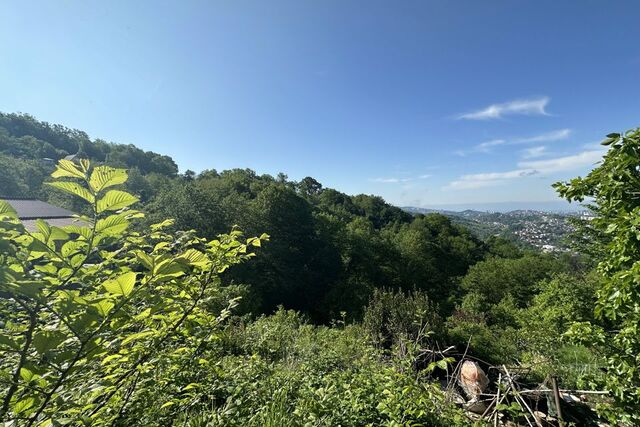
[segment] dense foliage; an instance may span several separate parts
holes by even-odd
[[[172,378],[199,356],[234,303],[233,299],[223,303],[229,307],[219,308],[220,273],[250,256],[247,246],[260,246],[260,239],[240,240],[238,231],[209,242],[186,233],[174,237],[161,230],[169,223],[153,225],[147,234],[129,232],[129,226],[141,213],[126,208],[136,202],[136,198],[123,191],[110,188],[126,181],[126,171],[103,166],[91,169],[88,162],[74,163],[62,159],[52,176],[58,179],[50,185],[82,199],[91,206],[92,216],[81,218],[77,226],[55,227],[39,220],[37,233],[25,230],[8,203],[0,202],[1,264],[0,269],[2,300],[1,304],[0,361],[3,388],[0,420],[19,420],[20,425],[47,425],[46,420],[80,420],[91,425],[110,425],[147,397],[149,383],[164,389],[163,398],[173,404],[184,399],[172,384]]]
[[[89,203],[93,215],[80,217],[78,224],[58,228],[39,220],[37,233],[25,229],[8,203],[0,201],[0,258],[1,326],[0,333],[0,421],[13,425],[38,426],[79,425],[257,425],[452,425],[465,423],[461,414],[446,404],[444,393],[403,367],[385,363],[357,327],[314,328],[293,312],[279,311],[276,315],[247,324],[237,322],[219,327],[237,301],[229,295],[233,288],[222,287],[222,276],[228,268],[252,256],[248,247],[260,247],[267,236],[242,240],[238,231],[207,241],[188,232],[171,235],[164,230],[172,221],[155,224],[145,233],[130,231],[130,224],[143,214],[128,207],[138,201],[133,195],[111,187],[125,183],[127,176],[124,170],[60,160],[51,185]]]
[[[469,266],[482,259],[489,248],[464,228],[439,215],[413,216],[375,196],[349,196],[332,189],[326,189],[310,176],[294,183],[283,176],[258,175],[249,169],[237,169],[220,172],[213,170],[177,176],[175,163],[169,158],[128,146],[92,141],[83,132],[40,122],[27,115],[3,114],[0,118],[0,167],[1,196],[38,197],[80,213],[91,213],[81,201],[60,193],[43,184],[53,167],[43,156],[58,158],[77,151],[97,164],[128,168],[129,178],[124,187],[139,199],[147,214],[146,225],[172,218],[176,221],[167,231],[195,229],[199,235],[210,239],[237,226],[249,234],[267,233],[273,237],[272,242],[252,262],[232,271],[233,279],[249,286],[242,310],[258,313],[270,313],[279,305],[307,312],[314,320],[326,322],[345,310],[350,318],[359,318],[373,290],[384,286],[409,290],[425,290],[435,302],[450,308],[456,291],[456,278],[465,274]]]
[[[40,221],[36,232],[23,229],[9,203],[0,204],[0,419],[28,425],[273,425],[464,425],[469,423],[428,376],[447,364],[417,364],[421,349],[455,347],[491,364],[516,363],[530,372],[529,381],[543,381],[553,374],[563,387],[603,387],[613,392],[614,404],[600,408],[614,420],[638,422],[638,301],[636,275],[640,251],[637,240],[639,131],[609,137],[611,147],[602,164],[586,177],[556,186],[570,201],[591,198],[596,220],[583,223],[574,245],[584,253],[547,254],[524,249],[494,235],[484,240],[439,214],[411,215],[372,195],[350,196],[325,187],[311,177],[292,182],[284,175],[259,175],[247,169],[179,173],[171,158],[126,146],[91,140],[82,132],[43,123],[23,114],[0,114],[0,197],[38,197],[80,213],[77,226],[57,228]],[[63,160],[72,153],[90,160]],[[238,229],[261,238],[244,239]]]
[[[591,241],[587,247],[600,257],[598,268],[605,279],[597,294],[596,321],[576,324],[570,333],[573,337],[599,347],[606,356],[606,375],[602,378],[603,386],[612,391],[616,402],[611,414],[612,419],[626,419],[640,424],[640,202],[640,128],[621,134],[609,134],[603,144],[610,147],[601,164],[583,178],[576,178],[568,182],[555,184],[560,195],[572,201],[582,201],[588,198],[592,199],[591,208],[596,217],[579,230]]]

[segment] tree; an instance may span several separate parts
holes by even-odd
[[[606,374],[603,385],[612,393],[615,403],[612,407],[602,409],[611,419],[626,421],[636,424],[640,421],[640,323],[640,234],[640,128],[622,134],[610,133],[602,144],[610,147],[600,164],[585,177],[579,177],[566,182],[559,182],[553,185],[560,195],[570,201],[582,202],[592,198],[590,208],[595,216],[588,226],[603,238],[596,240],[601,248],[598,269],[604,277],[603,284],[599,287],[595,312],[597,322],[584,322],[574,325],[570,332],[572,337],[600,347],[606,358]]]
[[[304,177],[297,185],[298,191],[304,196],[309,196],[317,194],[322,191],[322,184],[313,178],[311,177]]]
[[[491,257],[472,266],[469,271],[461,280],[461,286],[466,293],[465,300],[465,308],[469,308],[478,313],[488,312],[491,306],[498,304],[507,296],[512,297],[516,305],[521,308],[525,307],[538,291],[537,284],[542,280],[550,278],[556,272],[560,272],[565,266],[551,255],[530,253],[520,258],[512,259]]]

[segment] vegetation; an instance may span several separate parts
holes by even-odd
[[[591,197],[595,219],[578,228],[584,254],[548,254],[521,248],[497,236],[483,240],[440,214],[410,215],[374,196],[347,196],[308,177],[298,182],[242,169],[178,174],[172,159],[126,146],[90,140],[84,133],[39,122],[25,115],[1,115],[0,120],[0,181],[5,196],[43,198],[79,212],[77,225],[57,228],[39,220],[36,231],[24,229],[9,202],[0,203],[0,420],[14,426],[107,425],[257,426],[466,425],[471,423],[432,379],[450,360],[418,364],[422,349],[454,345],[469,355],[493,364],[517,363],[531,370],[530,381],[541,381],[553,374],[563,387],[603,387],[613,395],[599,409],[617,423],[637,423],[639,410],[637,269],[640,251],[637,241],[639,130],[609,137],[611,147],[602,164],[586,177],[555,185],[562,196],[578,202]],[[83,160],[70,161],[62,158],[79,151]]]
[[[128,193],[110,188],[126,181],[125,170],[60,160],[51,186],[80,198],[90,205],[93,216],[80,218],[80,224],[58,228],[39,220],[37,233],[25,230],[8,202],[0,202],[2,321],[0,348],[3,391],[0,420],[28,426],[73,425],[186,425],[381,425],[451,425],[465,420],[460,413],[445,404],[443,392],[403,368],[382,363],[379,353],[363,337],[357,326],[333,328],[309,326],[296,312],[279,310],[274,316],[246,324],[241,321],[220,328],[237,301],[221,283],[225,270],[253,256],[248,248],[261,246],[267,236],[242,240],[238,230],[210,241],[186,232],[171,236],[163,230],[173,222],[155,223],[147,233],[130,231],[130,223],[141,217],[141,213],[127,208],[138,200]]]
[[[606,374],[595,382],[613,392],[616,405],[606,409],[611,418],[640,423],[640,362],[638,358],[640,351],[640,290],[638,286],[638,279],[640,272],[640,242],[638,233],[640,222],[640,199],[637,192],[640,187],[640,128],[621,134],[615,133],[609,134],[603,144],[610,147],[601,164],[584,178],[579,178],[555,185],[559,193],[569,200],[581,202],[587,198],[593,198],[591,208],[596,218],[582,226],[582,235],[591,237],[595,243],[589,243],[588,247],[599,256],[598,270],[605,278],[598,290],[595,311],[596,321],[575,324],[570,333],[572,337],[589,345],[598,346],[606,358]]]

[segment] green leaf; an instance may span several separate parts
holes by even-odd
[[[34,335],[33,342],[34,347],[39,354],[44,354],[53,349],[57,348],[62,342],[66,340],[67,336],[63,332],[57,331],[52,331],[47,330],[38,332]]]
[[[154,263],[152,258],[148,255],[142,251],[138,250],[140,251],[135,251],[136,258],[137,258],[140,263],[144,265],[147,269],[151,270],[153,269],[153,265]]]
[[[177,262],[172,258],[168,258],[160,262],[155,265],[153,272],[158,278],[162,276],[165,277],[178,277],[184,274],[186,269],[185,266]]]
[[[122,184],[126,182],[128,177],[126,170],[113,168],[108,166],[98,166],[93,171],[89,180],[89,183],[91,187],[96,193],[111,186]]]
[[[42,233],[43,239],[42,241],[46,243],[48,241],[51,234],[51,229],[49,225],[43,220],[41,219],[37,219],[35,223],[40,232]]]
[[[59,189],[65,192],[82,198],[92,204],[95,202],[95,198],[86,188],[82,186],[77,183],[68,181],[57,181],[45,183],[48,185]]]
[[[135,341],[144,338],[148,336],[154,335],[158,332],[154,330],[146,330],[130,335],[122,341],[122,345],[125,345],[133,341]]]
[[[149,227],[154,231],[157,231],[163,228],[165,228],[174,225],[175,221],[174,219],[167,219],[159,223],[153,224]]]
[[[62,228],[63,230],[64,231],[70,234],[77,234],[83,237],[88,240],[91,238],[91,232],[92,234],[91,228],[84,226],[73,225],[69,225]]]
[[[83,250],[86,246],[86,242],[82,241],[73,240],[66,242],[61,246],[60,253],[63,257],[67,257],[77,254],[82,247]]]
[[[189,264],[197,266],[202,266],[206,265],[210,262],[208,257],[203,253],[197,250],[193,249],[189,249],[180,256],[189,262]]]
[[[437,367],[441,369],[446,370],[448,367],[448,361],[445,359],[441,359],[436,362]]]
[[[58,163],[55,171],[50,175],[54,178],[68,177],[84,179],[85,177],[84,173],[76,167],[74,163],[68,160],[60,159]]]
[[[50,226],[50,239],[54,241],[59,240],[65,240],[69,239],[69,234],[60,227],[54,226]]]
[[[0,200],[0,218],[4,217],[17,218],[17,213],[13,207],[7,202],[3,200]]]
[[[35,403],[35,398],[33,397],[28,397],[16,403],[13,408],[14,413],[19,414],[24,412],[29,409],[33,407]]]
[[[20,345],[11,338],[5,335],[0,335],[0,345],[4,345],[9,347],[10,348],[14,349],[18,349]]]
[[[132,291],[134,287],[136,278],[136,273],[131,272],[123,274],[114,280],[109,280],[103,283],[103,287],[109,292],[113,294],[118,295],[128,296]]]
[[[24,367],[21,367],[19,372],[20,376],[23,380],[24,381],[28,383],[29,382],[34,378],[34,373],[30,370]]]
[[[115,190],[110,190],[98,201],[97,206],[97,212],[101,213],[105,211],[113,211],[118,210],[136,203],[139,199],[128,193],[123,191]]]
[[[102,317],[106,317],[111,311],[114,308],[115,304],[106,299],[92,305],[96,308],[98,312]]]
[[[108,217],[100,220],[99,219],[96,225],[96,232],[101,233],[108,235],[117,235],[123,232],[128,228],[129,222],[123,215],[112,215]]]

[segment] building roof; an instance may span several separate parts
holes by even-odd
[[[36,219],[70,218],[73,216],[73,212],[36,199],[0,198],[9,203],[17,212],[19,219],[23,220]]]
[[[52,226],[61,227],[76,224],[78,220],[73,217],[73,212],[36,199],[21,199],[0,197],[0,200],[4,200],[14,207],[17,213],[19,218],[24,226],[29,231],[39,231],[35,221],[38,219],[43,219]]]

